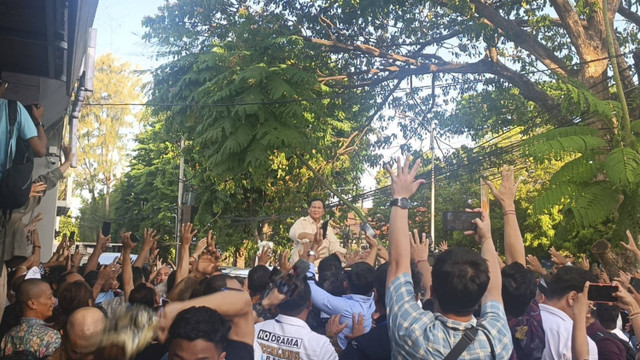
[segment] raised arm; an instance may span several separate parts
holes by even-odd
[[[177,265],[176,273],[176,277],[175,281],[178,282],[186,277],[189,273],[190,244],[197,231],[193,230],[193,226],[191,223],[181,224],[180,251],[180,259]]]
[[[422,238],[419,237],[417,230],[414,230],[410,237],[411,247],[411,260],[416,266],[421,275],[422,286],[426,293],[426,298],[430,298],[430,289],[432,281],[431,267],[428,261],[429,251],[429,242],[426,233],[422,233]]]
[[[131,234],[130,232],[121,234],[121,242],[123,247],[122,254],[122,277],[125,302],[129,302],[129,296],[134,287],[133,278],[131,259],[131,251],[133,247],[133,244],[130,238]]]
[[[503,209],[504,225],[504,240],[506,263],[510,264],[517,261],[526,267],[525,254],[525,250],[522,237],[517,219],[515,208],[515,200],[516,191],[520,181],[514,182],[514,171],[512,166],[508,168],[505,164],[502,171],[502,180],[498,190],[491,181],[486,181],[494,196],[500,203]]]
[[[501,271],[497,253],[491,235],[491,223],[486,213],[481,209],[467,210],[467,211],[480,213],[482,217],[472,220],[477,227],[477,232],[469,231],[465,232],[465,235],[474,235],[477,242],[481,244],[481,256],[487,260],[489,270],[490,280],[486,291],[482,299],[482,305],[490,301],[497,301],[502,305],[502,286]]]
[[[133,264],[134,267],[143,267],[147,261],[149,257],[149,253],[155,242],[157,241],[158,237],[156,236],[157,232],[152,229],[145,229],[144,230],[142,247],[136,259]]]
[[[247,292],[241,291],[228,290],[215,293],[210,295],[204,296],[181,302],[173,302],[165,306],[159,317],[158,334],[158,338],[161,342],[165,342],[168,337],[168,331],[173,321],[178,313],[191,307],[205,306],[215,310],[228,320],[231,321],[231,330],[229,334],[229,339],[243,342],[249,344],[253,344],[254,334],[254,315],[251,300]]]
[[[111,239],[111,235],[106,237],[102,235],[102,230],[99,230],[97,237],[96,246],[94,249],[87,262],[84,274],[85,276],[89,272],[97,269],[98,263],[99,258],[102,253]]]
[[[33,104],[31,107],[31,114],[33,114],[31,119],[36,127],[37,135],[36,137],[29,138],[27,141],[32,149],[35,157],[42,157],[46,154],[47,140],[42,123],[42,117],[44,113],[44,109],[41,105],[37,104]]]
[[[387,279],[387,286],[397,277],[404,273],[410,274],[410,246],[407,237],[409,233],[408,216],[408,209],[403,209],[398,206],[392,206],[391,211],[389,229],[390,254],[389,267]],[[415,180],[415,176],[420,166],[420,160],[417,161],[411,169],[409,168],[410,162],[408,156],[402,166],[400,157],[397,158],[397,172],[395,176],[388,164],[386,168],[391,177],[391,194],[394,199],[401,198],[408,198],[412,196],[420,185],[426,181],[422,180]]]
[[[371,265],[375,267],[375,263],[377,258],[378,250],[378,243],[376,240],[365,233],[365,238],[367,243],[368,243],[370,251],[365,261]]]
[[[589,360],[589,349],[587,333],[587,326],[586,321],[589,310],[589,302],[587,298],[589,283],[587,282],[582,293],[577,294],[573,304],[573,313],[574,317],[571,342],[572,358],[578,360]]]

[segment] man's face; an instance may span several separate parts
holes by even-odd
[[[322,217],[324,214],[324,210],[323,203],[320,201],[313,201],[310,206],[308,210],[309,216],[315,221],[319,221]]]
[[[39,319],[44,320],[52,316],[52,312],[55,305],[55,299],[52,290],[48,284],[41,284],[40,287],[39,296],[32,300]]]
[[[171,342],[169,349],[169,360],[225,360],[226,354],[213,343],[200,339],[193,341],[189,341],[182,339],[176,339]]]
[[[158,271],[155,278],[155,285],[158,285],[164,282],[166,282],[171,272],[167,267],[163,267],[158,270]]]
[[[74,360],[93,360],[94,358],[93,354],[97,347],[98,343],[98,339],[94,338],[88,339],[84,337],[71,334],[65,334],[64,341],[64,348],[67,355],[69,359]]]

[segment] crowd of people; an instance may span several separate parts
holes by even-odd
[[[639,275],[622,272],[611,281],[596,277],[587,264],[572,264],[552,247],[551,254],[558,266],[547,271],[534,256],[526,255],[514,202],[517,187],[512,168],[504,167],[499,188],[487,182],[504,213],[504,254],[497,254],[489,217],[482,209],[472,209],[474,229],[464,233],[475,238],[479,250],[441,245],[441,252],[434,254],[427,236],[409,228],[408,211],[411,197],[423,181],[414,179],[421,163],[398,159],[397,169],[387,168],[391,181],[391,189],[388,249],[366,234],[369,251],[362,257],[347,256],[329,223],[323,220],[324,205],[321,199],[310,200],[307,217],[299,218],[290,230],[291,248],[274,261],[270,248],[264,247],[246,278],[223,274],[215,237],[211,231],[191,249],[192,240],[198,235],[191,224],[182,225],[177,265],[166,265],[159,259],[156,232],[146,228],[135,260],[130,256],[137,246],[129,232],[119,233],[122,255],[110,264],[98,264],[112,237],[98,231],[95,249],[86,261],[71,239],[63,238],[50,260],[42,264],[37,223],[42,216],[33,213],[46,189],[56,186],[74,157],[68,147],[63,147],[64,162],[56,169],[33,180],[28,200],[20,208],[4,213],[0,223],[4,264],[0,298],[6,303],[0,324],[0,356],[4,359],[182,359],[277,360],[370,359],[635,359],[640,319],[640,300],[634,280]],[[40,144],[42,107],[33,107],[30,115],[19,104],[17,131],[0,132],[0,150],[23,138],[36,149]],[[613,298],[608,301],[591,302],[588,289],[610,283]],[[8,126],[7,103],[0,99],[0,131]],[[630,233],[624,247],[640,260],[640,251]],[[0,151],[0,163],[6,176],[6,156]]]

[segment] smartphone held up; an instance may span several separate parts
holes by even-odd
[[[614,294],[618,292],[618,286],[616,285],[595,283],[590,283],[587,296],[588,300],[593,302],[600,303],[616,303],[618,299]]]
[[[442,219],[443,227],[443,231],[477,231],[477,226],[473,222],[473,220],[481,217],[481,214],[477,212],[465,212],[459,211],[457,212],[444,212]]]

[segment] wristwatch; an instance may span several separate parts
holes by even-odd
[[[308,256],[315,256],[313,257],[317,256],[317,253],[315,251],[311,250],[308,251]]]
[[[389,202],[389,207],[397,206],[401,208],[402,209],[409,209],[411,205],[411,203],[409,199],[405,197],[400,197],[402,198],[395,198]]]
[[[38,122],[34,122],[34,123],[37,129],[37,127],[42,127],[43,129],[45,128],[44,124],[40,121]]]

